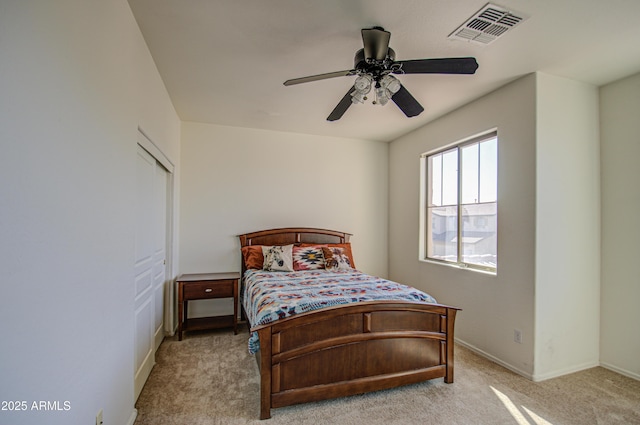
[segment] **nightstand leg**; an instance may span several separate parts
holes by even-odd
[[[178,288],[178,341],[182,341],[183,324],[184,320],[183,305],[184,304],[183,299],[183,285],[180,281]]]
[[[239,300],[238,299],[238,280],[235,280],[234,284],[233,293],[234,312],[233,321],[234,331],[234,335],[237,335],[237,331],[238,311],[237,312]]]

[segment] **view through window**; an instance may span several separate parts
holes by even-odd
[[[423,172],[421,222],[423,237],[421,241],[421,259],[453,263],[461,266],[493,271],[497,270],[497,208],[498,144],[497,131],[474,138],[439,152],[422,155],[422,168]]]

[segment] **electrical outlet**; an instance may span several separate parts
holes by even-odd
[[[522,332],[519,330],[518,329],[514,329],[514,341],[517,343],[521,344],[522,342]]]
[[[97,414],[96,417],[96,425],[103,425],[103,409],[100,409]]]

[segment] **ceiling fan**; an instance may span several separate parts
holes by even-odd
[[[420,104],[392,74],[474,74],[479,65],[474,57],[423,59],[396,61],[394,50],[389,47],[390,33],[379,26],[361,30],[364,48],[357,51],[355,55],[353,69],[327,73],[287,80],[283,85],[288,86],[337,77],[348,76],[357,76],[354,84],[340,101],[328,117],[327,121],[335,121],[341,118],[352,103],[364,103],[367,98],[367,94],[374,88],[374,104],[385,105],[390,98],[402,111],[408,117],[418,116],[424,109]]]

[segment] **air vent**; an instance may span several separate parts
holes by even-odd
[[[462,25],[449,35],[448,39],[453,39],[482,44],[489,44],[528,18],[528,16],[518,12],[510,11],[502,7],[489,3],[479,11]]]

